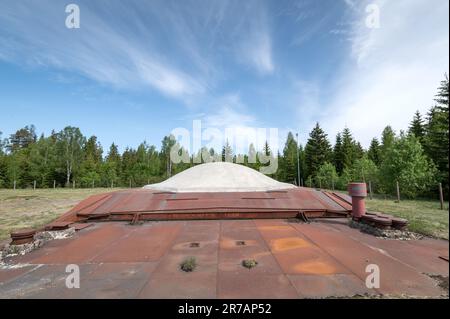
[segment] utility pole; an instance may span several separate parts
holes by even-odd
[[[299,185],[297,186],[302,186],[301,183],[300,165],[299,150],[299,138],[298,133],[296,133],[297,141],[297,146],[296,144],[297,152],[297,161],[298,177],[298,183]]]

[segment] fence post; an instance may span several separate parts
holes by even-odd
[[[75,189],[75,180],[73,180],[73,189]]]
[[[369,183],[369,197],[371,201],[373,199],[372,188],[372,184],[370,180]]]
[[[93,189],[95,185],[95,181],[93,179],[92,183],[92,187]]]
[[[16,180],[14,180],[13,185],[14,190],[16,190]]]
[[[33,185],[33,190],[36,190],[36,180],[34,180]]]
[[[396,185],[397,197],[397,202],[400,202],[400,190],[398,181],[396,181]]]
[[[334,192],[335,189],[334,184],[334,180],[332,177],[332,189]]]
[[[55,190],[56,186],[56,180],[54,180],[53,183],[53,187]]]
[[[132,182],[130,178],[129,186],[130,184],[130,188],[132,188]]]
[[[439,191],[440,205],[440,209],[443,210],[444,210],[444,203],[443,196],[442,183],[439,183]]]

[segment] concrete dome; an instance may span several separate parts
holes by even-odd
[[[162,191],[179,192],[249,192],[275,190],[288,189],[297,187],[291,184],[281,183],[253,169],[237,164],[226,162],[214,162],[198,165],[179,173],[168,179],[163,182],[144,186],[143,188]]]

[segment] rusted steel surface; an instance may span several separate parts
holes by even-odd
[[[399,241],[380,239],[360,232],[346,225],[346,220],[326,219],[307,224],[277,219],[260,219],[256,220],[204,220],[149,222],[134,226],[124,222],[111,222],[95,223],[90,227],[81,230],[69,239],[51,241],[41,248],[25,255],[6,259],[5,266],[0,266],[0,298],[304,298],[349,297],[358,294],[376,295],[381,294],[437,297],[445,293],[428,274],[448,275],[448,262],[438,257],[448,255],[448,241],[430,239],[405,241]],[[80,266],[80,289],[68,289],[65,285],[66,265],[75,263]],[[367,264],[378,264],[381,274],[381,285],[379,289],[368,289],[365,284]],[[180,262],[193,255],[197,261],[197,268],[190,274],[180,270]],[[255,259],[258,263],[256,267],[249,270],[241,266],[242,259]]]
[[[93,224],[91,223],[74,223],[69,226],[76,228],[74,229],[77,231],[79,231],[88,227],[93,226]]]
[[[91,196],[58,219],[57,222],[72,222],[84,220],[94,221],[99,220],[128,220],[137,222],[137,220],[172,220],[253,218],[293,218],[302,211],[308,218],[327,217],[347,217],[352,207],[338,195],[312,189],[300,188],[278,191],[254,192],[183,193],[159,192],[145,189],[129,190]]]
[[[67,229],[72,222],[68,221],[61,221],[59,222],[53,222],[47,225],[46,224],[45,230],[51,231],[52,230],[62,230]]]
[[[408,224],[408,220],[377,212],[367,212],[358,219],[362,222],[381,229],[392,228],[402,230],[406,229]]]
[[[354,220],[360,220],[366,212],[365,202],[365,198],[367,195],[366,183],[348,183],[348,192],[352,199],[352,215]],[[378,224],[383,227],[386,226],[382,223]]]
[[[20,245],[29,243],[33,242],[36,231],[35,229],[19,229],[21,230],[16,230],[11,233],[10,236],[12,240],[10,245]]]
[[[436,286],[436,282],[425,274],[419,273],[412,267],[390,256],[383,254],[382,251],[378,251],[367,245],[363,245],[358,241],[348,236],[343,236],[326,225],[315,223],[314,228],[309,225],[294,224],[295,227],[314,243],[322,248],[328,254],[339,261],[343,265],[362,280],[367,277],[366,266],[370,264],[376,264],[380,269],[382,274],[380,277],[380,288],[375,290],[380,293],[385,294],[395,294],[399,291],[412,296],[424,296],[436,294],[439,290]],[[417,255],[416,258],[421,258]]]

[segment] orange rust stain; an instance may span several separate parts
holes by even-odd
[[[270,244],[272,251],[276,252],[283,251],[300,248],[310,247],[311,245],[309,242],[303,239],[296,237],[289,237],[285,238],[281,238],[277,239],[271,241]]]
[[[337,270],[334,266],[328,263],[321,261],[306,261],[308,262],[303,262],[295,264],[293,268],[296,273],[318,274],[319,275],[331,274],[335,274]]]

